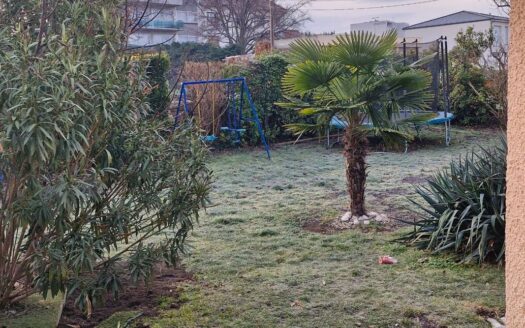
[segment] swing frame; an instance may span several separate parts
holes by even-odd
[[[187,93],[187,86],[204,85],[212,85],[212,87],[218,84],[226,84],[228,91],[231,86],[238,86],[240,83],[240,103],[237,123],[235,123],[232,129],[231,114],[228,108],[228,127],[226,127],[229,131],[237,133],[238,138],[240,138],[241,128],[242,121],[250,121],[255,123],[259,133],[261,141],[264,146],[268,159],[271,159],[270,149],[266,139],[265,134],[250,91],[245,77],[236,77],[236,78],[209,80],[193,81],[188,81],[182,82],[178,102],[177,111],[176,109],[174,128],[176,129],[179,123],[179,119],[183,112],[190,117],[194,116],[195,109],[192,110],[188,104]],[[242,114],[245,94],[250,107],[251,118],[243,117]],[[221,127],[220,130],[225,131],[226,129]],[[235,97],[235,91],[232,92],[233,96]],[[214,96],[212,101],[215,101]],[[230,97],[229,93],[227,96]]]

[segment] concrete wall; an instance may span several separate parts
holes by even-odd
[[[522,39],[525,34],[525,1],[512,1],[511,26],[510,60],[509,71],[509,104],[508,137],[509,153],[508,157],[507,190],[506,244],[506,293],[507,327],[514,328],[525,328],[525,146],[525,44]]]
[[[405,35],[403,28],[407,27],[410,24],[404,23],[400,23],[388,21],[373,21],[369,22],[366,22],[354,24],[351,24],[350,29],[352,31],[362,31],[369,32],[374,34],[379,35],[383,34],[393,29],[397,31],[398,37],[403,38]]]
[[[448,40],[449,49],[452,49],[456,44],[455,39],[458,33],[462,31],[466,31],[468,27],[472,26],[475,31],[483,32],[488,31],[491,27],[491,21],[483,21],[481,22],[475,22],[463,24],[459,24],[440,26],[405,30],[405,37],[410,38],[417,38],[420,43],[424,43],[436,41],[439,37],[443,36],[447,36]]]

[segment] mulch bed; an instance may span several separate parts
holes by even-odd
[[[172,308],[179,308],[181,304],[178,295],[178,287],[182,282],[193,281],[193,276],[182,268],[168,268],[159,266],[155,271],[154,277],[147,285],[141,284],[137,286],[133,285],[129,280],[123,281],[123,287],[118,299],[114,300],[108,295],[103,306],[95,307],[90,318],[87,318],[82,312],[75,308],[74,303],[76,295],[72,295],[67,301],[63,310],[61,319],[58,328],[90,328],[95,327],[115,313],[123,311],[139,311],[142,317],[150,317],[157,316],[160,299],[167,299],[172,300],[172,304],[168,304],[167,307]]]
[[[338,232],[330,223],[322,222],[316,219],[312,219],[305,222],[302,227],[305,230],[310,232],[329,235],[334,234]]]

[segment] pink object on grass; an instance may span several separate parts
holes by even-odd
[[[398,263],[397,259],[394,258],[390,256],[381,256],[379,259],[379,264],[386,265],[391,265],[396,264]]]

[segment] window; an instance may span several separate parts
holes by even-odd
[[[494,25],[493,28],[494,39],[496,46],[499,46],[503,44],[503,27],[499,25]]]
[[[207,20],[212,20],[216,18],[216,13],[211,11],[207,11],[209,12],[206,12],[206,16]]]

